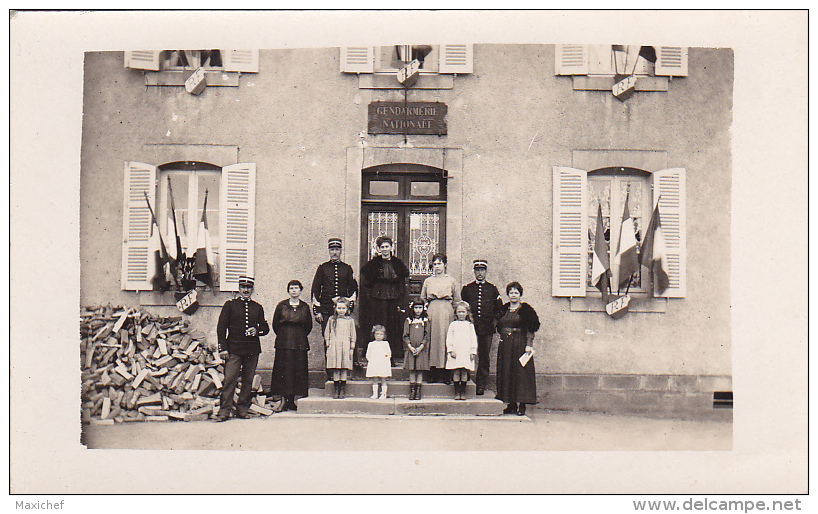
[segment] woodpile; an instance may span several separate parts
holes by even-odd
[[[139,309],[108,306],[87,307],[81,312],[82,422],[105,424],[138,421],[195,421],[213,418],[218,414],[220,390],[224,379],[224,362],[215,348],[206,348],[205,334],[190,327],[182,317],[158,317]],[[269,416],[281,407],[261,394],[261,378],[258,374],[250,386],[256,391],[250,411],[251,415]]]

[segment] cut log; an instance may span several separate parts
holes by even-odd
[[[253,403],[249,406],[249,411],[264,415],[265,416],[269,416],[273,414],[273,410],[258,405]]]
[[[134,379],[131,385],[135,388],[137,388],[142,382],[149,373],[149,369],[147,368],[143,368],[145,369],[140,370]]]

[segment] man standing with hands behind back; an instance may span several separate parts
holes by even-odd
[[[350,311],[354,308],[358,290],[358,284],[354,277],[353,270],[350,265],[341,261],[342,249],[342,240],[338,238],[329,238],[328,243],[328,249],[330,260],[318,266],[312,285],[311,294],[315,320],[320,324],[322,337],[324,336],[327,323],[334,311],[335,303],[339,298],[345,298],[349,301]]]
[[[233,407],[233,395],[240,376],[242,383],[236,409],[236,416],[243,419],[247,418],[253,392],[252,385],[261,349],[259,337],[268,334],[270,330],[261,305],[251,299],[254,287],[254,278],[241,275],[239,279],[239,296],[226,302],[221,311],[217,326],[218,343],[220,354],[227,359],[224,370],[225,378],[221,393],[218,421],[225,421],[230,417]]]
[[[473,260],[473,269],[476,280],[464,286],[461,292],[461,298],[470,305],[478,341],[478,358],[477,371],[475,379],[477,395],[483,395],[486,387],[490,369],[490,360],[491,346],[496,327],[495,315],[502,306],[502,299],[496,286],[486,281],[487,269],[487,261],[483,259]]]

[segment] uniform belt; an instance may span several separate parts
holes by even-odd
[[[507,332],[522,332],[522,329],[518,328],[503,328],[502,331]]]

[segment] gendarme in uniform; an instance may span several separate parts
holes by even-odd
[[[328,243],[328,248],[330,255],[330,260],[318,266],[312,285],[311,292],[313,304],[313,313],[321,325],[323,334],[329,317],[333,314],[335,302],[340,297],[347,298],[353,305],[357,297],[358,285],[354,277],[352,266],[341,261],[342,242],[340,238],[329,238]]]
[[[252,384],[261,350],[260,337],[269,333],[270,329],[264,315],[264,310],[260,304],[250,299],[253,291],[254,281],[252,277],[241,276],[239,280],[239,296],[226,302],[221,311],[217,326],[217,331],[219,351],[228,353],[224,371],[225,378],[220,397],[219,422],[228,419],[232,413],[234,391],[240,377],[242,384],[236,408],[236,417],[247,418],[252,396]]]
[[[461,291],[461,299],[469,303],[474,321],[475,329],[478,340],[478,362],[475,380],[478,395],[483,395],[490,370],[490,355],[493,336],[496,330],[496,316],[503,304],[502,299],[496,286],[486,281],[487,261],[483,259],[473,260],[473,268],[476,280],[464,286]]]

